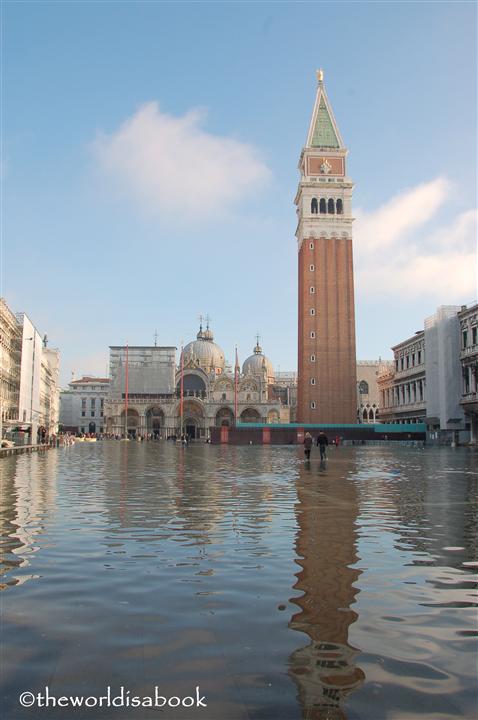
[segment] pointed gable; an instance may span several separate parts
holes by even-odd
[[[318,71],[318,84],[315,102],[308,134],[307,139],[306,147],[313,148],[320,148],[334,150],[345,150],[345,148],[330,103],[328,99],[323,80],[323,71]]]
[[[321,95],[318,110],[316,117],[315,124],[311,140],[311,146],[314,147],[335,148],[339,148],[340,146],[328,108],[323,95]]]

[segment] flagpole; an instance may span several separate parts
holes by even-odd
[[[128,439],[128,400],[129,382],[128,374],[129,370],[128,363],[128,342],[126,345],[126,361],[125,384],[125,438]]]
[[[183,346],[183,342],[181,339],[181,358],[180,369],[181,367],[180,374],[181,372],[180,379],[180,431],[181,437],[183,434],[183,427],[184,393],[184,359]]]
[[[235,369],[234,392],[234,424],[236,427],[237,423],[238,398],[238,360],[237,345],[235,351]]]

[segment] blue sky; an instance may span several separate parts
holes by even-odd
[[[216,339],[232,362],[237,343],[241,362],[253,349],[256,331],[276,370],[296,368],[297,283],[294,197],[298,182],[297,163],[305,139],[315,96],[315,68],[324,67],[326,87],[348,151],[348,174],[354,179],[357,358],[390,357],[390,346],[410,336],[440,304],[461,304],[476,300],[476,4],[459,2],[313,3],[4,2],[3,7],[3,294],[14,311],[24,311],[62,352],[62,375],[105,372],[109,344],[151,344],[157,328],[159,344],[178,345],[195,337],[199,314],[210,314]]]

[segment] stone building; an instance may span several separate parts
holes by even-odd
[[[462,372],[462,387],[460,403],[464,411],[466,424],[470,431],[470,441],[475,444],[478,440],[478,303],[468,308],[464,305],[458,314],[460,326],[460,360]]]
[[[462,391],[462,372],[460,360],[460,325],[458,314],[461,308],[456,306],[442,306],[437,309],[436,313],[425,320],[426,373],[427,395],[426,399],[428,440],[444,443],[456,442],[464,438],[465,420],[463,409],[460,403]]]
[[[394,361],[381,367],[378,380],[381,407],[380,416],[383,422],[402,423],[426,422],[429,442],[448,444],[468,440],[474,418],[476,430],[476,362],[477,352],[476,307],[468,309],[452,306],[440,306],[435,313],[424,320],[424,330],[416,332],[414,336],[393,347]]]
[[[425,331],[418,331],[410,338],[392,347],[394,358],[393,363],[384,363],[379,366],[378,385],[381,421],[385,423],[408,423],[425,422],[426,413],[425,343]]]
[[[374,423],[380,421],[380,405],[378,385],[378,377],[381,364],[381,360],[372,361],[357,361],[356,369],[357,385],[357,419],[359,423]]]
[[[26,314],[22,313],[14,314],[3,299],[0,299],[0,345],[1,351],[0,374],[0,435],[4,435],[7,431],[21,430],[24,442],[29,435],[30,442],[37,442],[38,428],[43,427],[49,435],[57,432],[59,415],[59,350],[48,348],[46,336],[42,337]]]
[[[354,295],[352,244],[352,199],[353,183],[346,173],[347,150],[342,139],[325,90],[322,71],[319,71],[315,103],[306,142],[299,160],[300,181],[295,200],[298,224],[296,231],[298,246],[298,387],[297,420],[302,423],[356,423],[357,410]]]
[[[1,354],[0,365],[0,422],[1,426],[0,437],[3,431],[18,423],[19,411],[20,376],[21,342],[21,328],[15,316],[6,303],[4,299],[0,297],[0,350]]]
[[[18,424],[29,430],[31,442],[37,443],[39,428],[44,428],[48,436],[58,432],[59,414],[59,377],[60,355],[58,349],[48,348],[46,335],[42,337],[28,316],[24,313],[17,313],[16,317],[20,330],[21,353],[20,360],[20,379],[18,413]]]
[[[60,355],[58,349],[48,348],[46,342],[46,338],[44,338],[41,359],[40,388],[40,397],[39,416],[41,424],[46,428],[47,435],[57,434],[59,426],[60,404],[59,372],[60,366]]]
[[[172,346],[110,346],[110,384],[108,396],[105,403],[106,432],[118,435],[131,435],[151,433],[162,435],[174,434],[175,425],[172,421],[177,400],[175,392],[175,383],[176,365],[175,356],[176,348]],[[128,395],[128,406],[126,409],[126,395]]]
[[[181,429],[193,439],[208,439],[210,426],[228,426],[238,422],[288,422],[290,418],[289,406],[274,388],[280,388],[275,382],[273,367],[257,342],[252,353],[237,370],[227,367],[223,349],[214,342],[214,335],[208,326],[204,331],[201,324],[196,338],[184,347],[178,365],[175,364],[175,347],[137,347],[128,349],[128,395],[127,430],[130,435],[151,433],[156,436],[167,437],[181,434]],[[106,432],[123,435],[126,427],[126,347],[111,347],[111,383],[106,407]],[[183,399],[181,416],[181,385]]]
[[[63,431],[77,433],[105,433],[104,410],[104,404],[108,396],[110,382],[109,378],[85,376],[80,379],[70,381],[67,390],[63,390],[60,395],[60,423]]]

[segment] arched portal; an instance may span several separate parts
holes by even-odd
[[[139,414],[136,410],[132,409],[128,409],[127,424],[125,421],[125,410],[122,411],[120,419],[121,433],[124,434],[130,435],[134,437],[137,432],[139,424]]]
[[[227,426],[233,426],[234,422],[234,414],[230,408],[224,407],[219,410],[216,414],[215,423],[216,427]]]
[[[96,433],[96,423],[94,422],[90,422],[88,431],[90,434],[95,433]]]
[[[189,373],[185,372],[183,379],[183,391],[184,397],[197,397],[204,398],[206,395],[206,385],[203,379],[194,373]],[[181,381],[179,380],[176,387],[177,395],[180,396],[181,386]]]
[[[240,420],[243,423],[258,423],[262,420],[257,410],[251,408],[247,408],[241,413]]]
[[[146,413],[146,424],[147,432],[153,434],[155,438],[161,435],[162,428],[164,428],[164,413],[159,406],[152,406]]]
[[[205,432],[205,420],[203,407],[199,402],[195,402],[191,400],[185,400],[183,408],[183,432],[188,435],[190,439],[194,440],[203,436]]]

